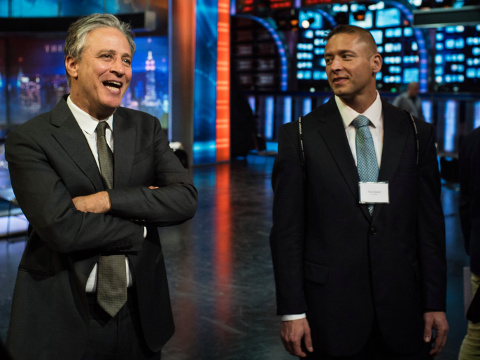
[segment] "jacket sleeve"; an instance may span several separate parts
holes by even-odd
[[[74,195],[67,189],[66,182],[73,181],[60,177],[57,166],[70,166],[73,170],[75,165],[65,164],[65,156],[59,154],[61,149],[55,146],[55,141],[47,136],[44,127],[23,126],[9,135],[6,144],[6,158],[8,162],[12,186],[17,200],[28,221],[32,230],[55,251],[65,253],[96,249],[112,251],[134,250],[139,249],[143,241],[143,226],[132,221],[108,214],[84,213],[76,209],[72,201]],[[79,177],[83,174],[76,170],[75,174]]]
[[[419,156],[419,203],[417,227],[419,254],[421,265],[421,276],[423,283],[423,306],[425,310],[445,311],[446,307],[446,258],[445,235],[445,226],[441,200],[441,186],[438,162],[436,153],[434,128],[426,123],[416,122],[419,126],[419,139],[420,143]]]
[[[193,217],[197,208],[197,191],[193,184],[190,175],[170,148],[169,143],[158,120],[154,119],[153,161],[154,171],[154,178],[151,185],[159,188],[151,190],[146,186],[138,186],[108,189],[112,206],[112,214],[124,218],[137,220],[148,225],[163,226],[179,224]]]
[[[277,311],[279,315],[306,313],[307,307],[304,292],[304,236],[305,232],[304,225],[304,184],[303,171],[300,159],[299,141],[296,136],[295,126],[297,122],[280,127],[279,135],[279,147],[272,174],[272,185],[274,193],[273,212],[273,224],[270,236],[270,242],[276,286]]]

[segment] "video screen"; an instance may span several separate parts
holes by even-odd
[[[400,26],[401,24],[401,17],[399,9],[395,8],[391,8],[389,9],[378,10],[377,12],[376,21],[376,27],[381,28],[388,27],[392,27]]]
[[[402,14],[396,7],[389,8],[385,7],[377,8],[360,4],[353,4],[349,6],[337,4],[332,7],[334,19],[340,13],[343,17],[348,16],[349,24],[359,26],[369,30],[377,43],[377,48],[383,59],[383,68],[377,75],[377,85],[380,91],[397,92],[411,81],[419,81],[420,71],[420,43],[417,38],[417,34],[410,26],[403,26]],[[317,12],[323,19],[322,28],[314,29],[300,29],[296,49],[296,78],[297,90],[304,91],[330,91],[325,72],[324,51],[329,30],[337,24],[331,24],[322,13]]]
[[[77,16],[88,15],[94,13],[108,13],[117,14],[138,12],[144,5],[137,0],[112,1],[96,0],[85,1],[71,0],[17,0],[13,1],[9,0],[0,0],[0,14],[9,14],[13,17],[47,17],[68,16]]]
[[[450,26],[436,29],[435,40],[434,72],[435,86],[435,91],[473,92],[477,92],[480,85],[480,25],[472,26],[459,26]]]
[[[9,126],[22,123],[41,113],[49,111],[55,106],[63,95],[69,92],[64,66],[64,34],[40,36],[27,35],[9,36],[0,39],[0,95],[0,126]],[[168,124],[168,41],[166,36],[150,37],[137,37],[135,39],[137,49],[132,65],[133,74],[131,84],[123,100],[122,105],[127,107],[141,110],[158,117],[166,128]]]
[[[372,28],[373,24],[373,15],[371,11],[362,11],[358,12],[351,12],[349,16],[350,19],[348,24],[361,27],[365,29],[369,29]]]
[[[321,29],[323,26],[323,19],[321,14],[317,11],[305,11],[301,10],[303,11],[299,11],[299,21],[300,27],[304,28],[305,29]]]

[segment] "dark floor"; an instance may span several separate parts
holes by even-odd
[[[199,209],[194,219],[180,226],[160,229],[167,265],[177,331],[164,348],[163,360],[201,359],[210,360],[284,360],[295,359],[284,351],[278,335],[280,322],[275,314],[274,287],[268,240],[271,223],[272,190],[269,184],[273,158],[249,157],[247,162],[238,162],[194,168],[194,180],[199,192]],[[436,359],[445,360],[455,360],[466,329],[463,310],[463,288],[462,271],[468,260],[464,253],[457,212],[458,192],[454,187],[444,185],[442,194],[447,227],[448,273],[448,309],[447,314],[450,325],[449,339],[443,353]],[[12,243],[0,240],[0,339],[5,340],[16,270],[24,245],[23,240]]]

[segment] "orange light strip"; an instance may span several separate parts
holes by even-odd
[[[217,32],[218,36],[217,43],[217,80],[216,113],[216,161],[226,161],[230,160],[230,0],[218,0],[218,15]]]
[[[230,163],[226,163],[217,165],[215,188],[215,215],[214,220],[215,228],[215,234],[214,239],[215,249],[213,262],[215,291],[216,296],[215,307],[215,319],[221,323],[228,324],[232,318],[232,269],[233,265],[232,230],[232,217],[230,175]]]

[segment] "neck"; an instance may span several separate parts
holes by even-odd
[[[340,97],[340,98],[344,104],[345,104],[360,114],[363,113],[375,102],[377,95],[376,90],[374,94],[370,94],[367,96],[355,96],[350,98],[348,97]]]

